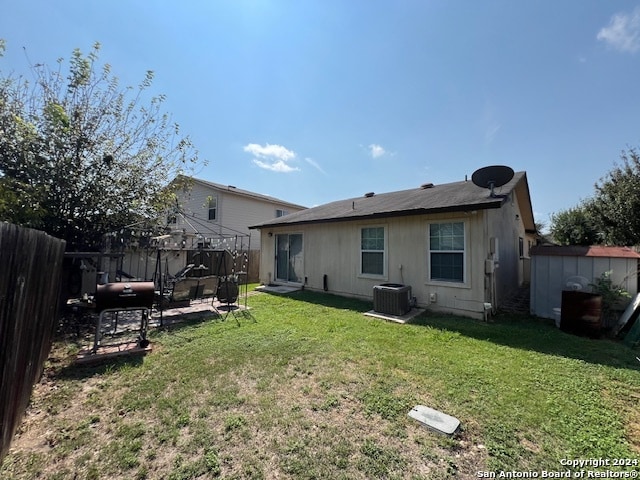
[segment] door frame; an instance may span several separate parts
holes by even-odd
[[[274,272],[275,272],[274,279],[277,282],[281,282],[298,285],[302,285],[304,281],[304,235],[300,232],[290,232],[288,233],[282,233],[274,234],[275,238],[274,247],[274,261],[275,265]],[[290,261],[289,248],[290,246],[289,241],[289,237],[295,235],[300,237],[302,244],[300,255],[301,261],[300,281],[291,281],[289,278],[289,269]],[[280,278],[279,275],[278,249],[279,243],[279,237],[287,235],[287,278]]]

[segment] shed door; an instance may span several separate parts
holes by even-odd
[[[276,280],[291,282],[301,283],[303,276],[303,259],[302,234],[278,234],[276,237]]]

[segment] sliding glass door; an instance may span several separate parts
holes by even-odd
[[[303,255],[302,234],[278,234],[276,237],[276,280],[299,283],[303,283]]]

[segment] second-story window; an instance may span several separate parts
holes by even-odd
[[[217,218],[217,197],[213,196],[208,198],[208,220],[216,220]]]
[[[278,218],[287,215],[289,212],[286,210],[280,209],[276,209],[276,218]]]

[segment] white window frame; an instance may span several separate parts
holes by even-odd
[[[466,221],[462,219],[452,219],[450,220],[429,222],[427,226],[426,238],[427,248],[427,276],[426,283],[458,287],[467,287],[469,282],[468,277],[468,261],[469,240],[468,225]],[[431,229],[432,225],[442,225],[444,224],[462,224],[464,233],[464,250],[431,250]],[[454,280],[432,279],[431,266],[431,253],[462,253],[463,270],[462,271],[462,281]]]
[[[218,199],[217,195],[212,195],[208,197],[207,202],[207,220],[210,221],[214,222],[218,221]],[[212,220],[211,215],[211,210],[214,210],[214,217]],[[211,207],[212,203],[215,203],[215,206]]]
[[[289,214],[289,212],[288,210],[280,209],[276,209],[276,218],[279,218]]]
[[[388,241],[388,230],[387,225],[376,224],[374,225],[360,225],[358,228],[358,242],[359,260],[358,277],[363,278],[381,279],[386,280],[387,276]],[[372,229],[374,228],[382,228],[383,232],[384,246],[383,250],[362,250],[362,235],[364,229]],[[363,263],[362,261],[363,253],[377,253],[382,251],[383,257],[382,264],[383,270],[382,274],[364,273],[363,270]]]

